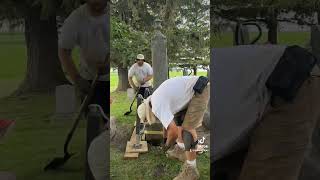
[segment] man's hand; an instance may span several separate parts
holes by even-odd
[[[152,75],[148,75],[147,77],[143,78],[144,79],[140,82],[138,82],[142,85],[143,85],[147,82],[152,79]]]
[[[75,79],[75,83],[74,81],[76,87],[80,92],[84,94],[88,94],[90,90],[91,84],[89,83],[90,82],[84,79],[80,76],[79,76]]]
[[[141,86],[142,85],[143,85],[147,82],[145,78],[143,78],[143,80],[139,82]]]
[[[170,146],[169,147],[173,145],[176,141],[178,137],[178,128],[174,122],[172,121],[169,125],[166,131],[164,131],[164,135],[167,139],[166,144],[166,146]]]

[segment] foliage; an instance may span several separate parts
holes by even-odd
[[[176,38],[176,44],[172,44],[171,49],[175,50],[172,60],[179,63],[187,61],[188,64],[202,64],[204,65],[209,63],[209,43],[210,39],[209,32],[209,2],[205,0],[191,2],[183,4],[179,11],[179,15],[177,18],[177,27],[176,31],[178,36],[172,38],[172,39]]]
[[[113,67],[118,66],[127,67],[134,62],[135,58],[138,53],[146,54],[146,57],[151,57],[149,37],[149,33],[145,32],[138,31],[121,21],[116,17],[112,17],[111,22],[112,31],[111,32],[111,62]]]
[[[257,1],[253,0],[244,0],[240,1],[232,0],[214,0],[211,12],[213,17],[217,18],[215,19],[221,18],[233,21],[236,21],[242,19],[252,19],[256,20],[260,22],[267,23],[270,13],[275,12],[277,17],[277,22],[289,22],[294,23],[300,25],[310,25],[314,24],[314,13],[317,12],[320,6],[320,1],[318,0],[305,1],[301,0],[261,0]]]
[[[33,8],[40,8],[41,14],[41,18],[45,20],[46,18],[50,17],[55,16],[58,14],[65,16],[71,12],[74,9],[84,2],[84,0],[26,0],[22,1],[14,0],[3,0],[1,1],[0,2],[0,21],[5,19],[9,19],[11,24],[13,24],[17,23],[17,19],[20,23],[24,23],[19,19],[23,19],[28,11],[33,10],[35,9]]]
[[[157,18],[161,19],[163,28],[161,31],[167,37],[167,41],[169,62],[172,63],[187,62],[191,64],[198,63],[205,64],[209,62],[209,1],[207,0],[174,1],[174,0],[161,1],[141,0],[142,1],[133,0],[129,1],[119,0],[112,9],[112,16],[117,17],[117,21],[113,20],[115,23],[125,23],[128,27],[121,26],[126,29],[131,29],[130,33],[136,34],[140,32],[145,35],[145,40],[150,40],[154,30],[153,25],[155,19]],[[117,43],[117,47],[126,49],[124,50],[117,49],[118,54],[122,56],[126,59],[130,59],[132,56],[125,57],[128,54],[137,54],[137,50],[131,53],[127,52],[127,54],[121,52],[126,51],[136,50],[135,48],[131,48],[131,45],[128,45],[129,39],[125,40],[119,40]],[[150,43],[149,41],[144,52],[151,54],[150,50]],[[123,30],[123,36],[127,37],[128,30]],[[112,31],[121,31],[114,29],[119,29],[117,25]],[[123,58],[122,60],[118,59],[122,66]],[[128,61],[124,60],[126,65]],[[113,23],[112,27],[115,27]],[[147,57],[151,57],[148,54]]]

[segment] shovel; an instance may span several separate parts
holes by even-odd
[[[130,106],[130,110],[123,114],[126,116],[128,115],[132,112],[132,108],[134,101],[135,103],[135,99],[136,99],[140,89],[140,86],[136,93],[132,102]]]

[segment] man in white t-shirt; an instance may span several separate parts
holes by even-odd
[[[108,27],[109,26],[107,10],[107,4],[110,0],[86,0],[86,3],[73,11],[65,21],[61,29],[61,33],[59,36],[59,56],[61,63],[80,94],[82,99],[87,95],[90,89],[90,85],[96,74],[99,73],[100,75],[95,87],[94,92],[89,104],[99,104],[102,108],[105,114],[109,114],[109,103],[108,103],[110,94],[109,91],[110,87],[109,82],[109,70],[108,66],[109,62],[106,62],[108,51],[109,36]],[[100,122],[96,121],[88,121],[87,126],[88,133],[87,134],[87,151],[91,142],[95,137],[99,135],[100,129],[98,128]],[[90,172],[88,163],[86,163],[86,179],[94,180],[93,176],[98,177],[96,176],[107,178],[108,176],[107,162],[99,162],[104,165],[105,171],[100,174],[93,174]],[[72,50],[78,45],[80,52],[80,65],[78,70],[72,58]],[[108,119],[103,119],[106,124]],[[102,156],[99,160],[105,160]],[[92,170],[98,167],[91,167]]]
[[[167,151],[167,156],[185,162],[179,175],[173,180],[194,180],[199,179],[199,173],[196,166],[196,155],[197,137],[196,128],[200,127],[206,110],[209,99],[210,85],[205,77],[189,76],[185,76],[181,77],[176,77],[165,81],[155,90],[153,94],[146,99],[144,101],[138,108],[138,115],[141,121],[151,124],[155,123],[157,118],[161,122],[165,129],[166,139],[167,137],[166,145],[169,146],[177,142],[177,143],[172,150]],[[201,84],[201,90],[197,92],[193,89],[197,85]]]
[[[129,85],[130,83],[131,87],[137,91],[140,91],[137,93],[143,95],[144,97],[145,93],[146,88],[151,88],[151,84],[150,80],[152,79],[153,75],[153,70],[150,64],[146,62],[145,63],[144,55],[140,54],[138,54],[136,59],[136,63],[131,66],[128,73]],[[133,81],[133,75],[137,81],[138,85],[138,88]]]

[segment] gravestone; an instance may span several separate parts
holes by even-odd
[[[237,28],[234,28],[234,35],[233,42],[235,46],[236,44],[236,33],[237,33],[238,39],[239,46],[240,45],[246,45],[250,44],[249,33],[248,27],[244,26],[240,24],[238,26],[239,30],[237,31],[239,32],[236,32]]]
[[[56,102],[55,107],[56,109],[54,117],[55,120],[60,120],[69,119],[71,120],[75,112],[76,106],[76,98],[75,89],[73,86],[69,85],[61,85],[56,87],[56,92],[55,94],[56,98]]]
[[[188,76],[189,72],[188,74],[188,69],[184,68],[183,71],[183,76]]]
[[[0,180],[16,180],[16,175],[14,173],[8,172],[0,172]]]
[[[115,117],[113,116],[111,116],[110,119],[110,138],[113,139],[113,138],[116,134],[117,130],[116,121],[117,121]]]
[[[207,109],[204,115],[203,119],[202,126],[209,130],[210,128],[211,130],[210,125],[210,100],[209,98],[209,102],[207,106]]]
[[[134,101],[133,100],[135,97],[135,90],[132,88],[128,88],[127,91],[127,96],[130,101]]]
[[[167,41],[166,36],[162,34],[160,30],[162,29],[161,22],[161,20],[157,19],[155,21],[155,31],[151,41],[152,60],[153,74],[153,86],[154,90],[158,87],[159,87],[161,83],[168,79],[168,67],[167,46]]]

